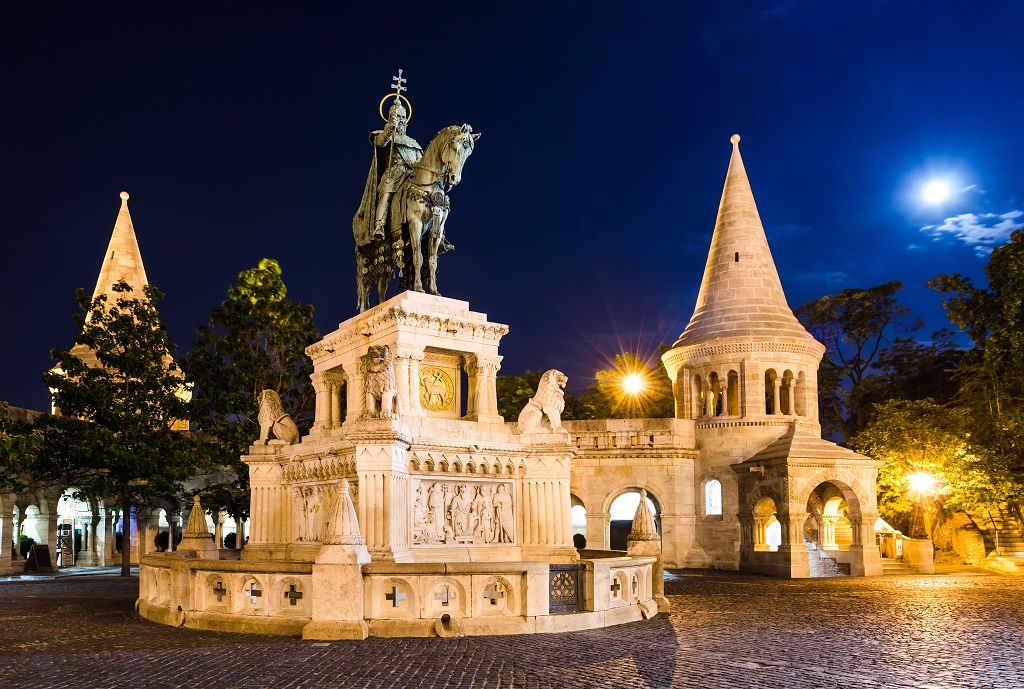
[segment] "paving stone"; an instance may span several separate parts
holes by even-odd
[[[789,581],[729,572],[679,571],[667,576],[666,589],[674,611],[647,622],[569,634],[449,639],[369,639],[362,642],[304,642],[298,639],[177,629],[144,621],[133,612],[138,580],[85,576],[0,584],[0,685],[7,688],[198,687],[205,689],[282,689],[296,687],[476,687],[545,689],[567,687],[758,687],[778,689],[912,687],[919,688],[1024,687],[1022,606],[1024,579],[964,573],[947,575]]]

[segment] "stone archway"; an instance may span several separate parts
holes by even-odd
[[[611,494],[607,504],[608,521],[607,525],[610,549],[615,550],[625,550],[627,538],[632,526],[632,520],[639,502],[641,490],[646,490],[648,503],[654,515],[656,528],[661,532],[661,522],[662,504],[655,493],[644,487],[627,487]]]
[[[880,553],[873,537],[874,523],[878,516],[873,496],[866,493],[857,477],[847,472],[832,469],[816,473],[801,483],[809,515],[804,525],[804,535],[809,554],[817,562],[811,569],[811,576],[828,576],[838,573],[846,573],[857,576],[881,575]],[[816,531],[812,540],[807,526],[813,522]]]

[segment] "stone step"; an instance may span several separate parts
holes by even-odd
[[[916,574],[918,573],[917,569],[900,561],[887,558],[882,558],[882,563],[883,575],[903,575]]]

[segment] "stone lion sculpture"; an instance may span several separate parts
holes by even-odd
[[[299,441],[299,430],[289,414],[284,412],[282,403],[278,394],[274,390],[266,389],[257,395],[258,407],[258,419],[260,426],[260,436],[256,444],[262,445],[271,444],[280,444],[293,445]]]
[[[361,358],[360,368],[364,381],[366,409],[363,418],[383,418],[398,419],[402,416],[401,401],[397,393],[394,358],[389,346],[370,346],[366,355]]]
[[[539,382],[537,391],[520,413],[518,420],[518,429],[521,434],[539,432],[551,432],[562,427],[560,417],[565,405],[563,389],[567,382],[567,377],[559,371],[553,369],[544,373]],[[546,416],[549,425],[541,426]]]

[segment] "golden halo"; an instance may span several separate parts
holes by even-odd
[[[379,109],[380,116],[386,123],[389,119],[383,115],[383,105],[386,100],[390,98],[394,98],[396,94],[390,94],[390,93],[380,100]],[[411,121],[412,113],[412,107],[410,101],[405,96],[399,95],[398,97],[402,99],[406,103],[408,112],[406,119],[407,123]]]

